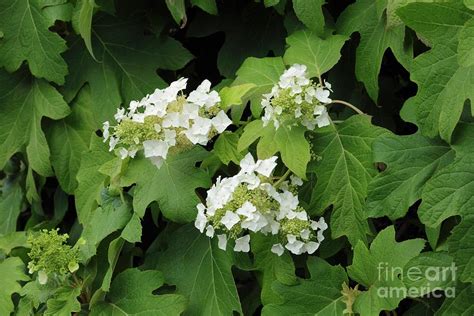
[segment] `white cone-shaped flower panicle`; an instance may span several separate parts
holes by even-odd
[[[272,121],[276,129],[285,121],[291,121],[291,123],[299,122],[312,131],[316,126],[321,127],[326,126],[330,124],[330,119],[325,105],[333,102],[330,98],[331,86],[328,82],[324,82],[324,86],[309,79],[306,70],[306,66],[295,64],[288,69],[282,74],[278,83],[274,85],[270,93],[265,94],[261,104],[264,110],[264,116],[261,118],[265,126]]]
[[[222,133],[232,122],[223,110],[219,106],[221,100],[218,93],[210,90],[211,83],[206,79],[193,91],[186,97],[182,91],[187,87],[187,78],[181,78],[164,89],[157,89],[151,94],[138,101],[131,101],[127,110],[120,107],[114,117],[118,125],[112,126],[107,120],[103,125],[103,132],[104,142],[108,141],[110,151],[116,149],[119,156],[123,159],[129,157],[133,158],[139,150],[144,150],[144,156],[152,161],[157,167],[161,166],[170,152],[177,152],[188,149],[195,144],[206,145],[209,140],[217,134]]]
[[[225,178],[217,178],[216,183],[208,190],[205,204],[201,203],[197,206],[198,212],[195,222],[196,228],[211,238],[217,235],[219,248],[225,250],[230,239],[234,244],[233,251],[244,252],[250,251],[250,242],[251,234],[259,233],[265,235],[275,235],[280,242],[272,246],[271,251],[280,256],[286,249],[294,254],[313,253],[318,249],[320,242],[324,239],[323,231],[328,228],[322,217],[317,221],[311,220],[304,209],[299,204],[297,193],[297,187],[303,184],[302,180],[294,175],[290,175],[290,181],[281,181],[276,188],[272,181],[272,174],[277,164],[275,156],[264,160],[257,160],[257,162],[249,152],[240,162],[240,171],[236,176]]]

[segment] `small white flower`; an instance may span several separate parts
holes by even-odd
[[[206,226],[207,222],[207,218],[204,212],[205,210],[205,206],[201,203],[200,202],[197,206],[198,212],[197,216],[195,220],[195,226],[202,234]]]
[[[310,254],[314,253],[319,247],[320,244],[318,242],[310,241],[306,243],[304,247],[305,248],[307,253]]]
[[[256,208],[251,202],[247,201],[235,212],[239,215],[240,215],[244,216],[248,218],[252,218],[254,213],[256,212]]]
[[[301,231],[300,234],[301,238],[305,240],[308,240],[310,236],[310,231],[307,229],[305,229]]]
[[[115,113],[114,117],[117,122],[121,122],[125,117],[126,119],[125,110],[124,108],[118,108],[116,114]]]
[[[299,186],[303,185],[303,181],[299,177],[292,175],[290,177],[291,184],[295,186]]]
[[[213,118],[212,119],[212,124],[217,131],[218,133],[222,133],[228,126],[232,124],[232,121],[231,121],[223,110],[222,110]]]
[[[213,226],[209,225],[206,228],[206,236],[211,237],[209,238],[213,238],[215,230],[214,230]]]
[[[48,279],[48,277],[45,271],[42,270],[38,272],[38,280],[41,285],[43,285],[47,283]]]
[[[239,252],[249,252],[250,248],[249,241],[250,243],[250,235],[246,235],[236,239],[234,249],[234,251]]]
[[[298,255],[303,253],[305,243],[301,241],[296,239],[296,236],[292,235],[287,235],[287,238],[288,242],[285,246],[286,250],[287,249],[294,254]]]
[[[119,142],[119,138],[118,137],[110,136],[109,147],[109,151],[112,151],[118,143]]]
[[[316,120],[316,122],[319,128],[330,125],[330,119],[329,115],[325,106],[316,106],[314,112],[315,115],[317,115]]]
[[[225,215],[222,218],[220,222],[229,230],[236,224],[240,221],[240,217],[236,214],[230,211],[226,211]]]
[[[222,235],[217,235],[218,239],[218,247],[222,250],[226,250],[227,242],[227,236],[224,234],[220,234]]]
[[[320,87],[319,86],[316,90],[315,97],[322,103],[326,103],[324,104],[330,103],[333,101],[329,98],[330,92],[329,90],[326,90]]]
[[[274,244],[271,249],[271,253],[272,252],[278,255],[279,256],[281,256],[284,252],[284,248],[279,242],[278,244]]]
[[[279,158],[275,156],[272,157],[268,159],[262,160],[256,163],[259,165],[255,168],[255,171],[267,177],[269,177],[274,169],[277,165],[276,160]]]
[[[159,157],[166,158],[168,152],[169,146],[165,141],[157,140],[147,140],[143,142],[144,152],[145,157],[149,158],[152,157]]]
[[[320,244],[325,238],[323,234],[323,230],[319,230],[317,233],[317,239]]]
[[[105,121],[103,124],[103,138],[104,138],[103,142],[106,142],[110,135],[109,128],[110,128],[110,124],[109,121]]]
[[[120,158],[123,160],[124,159],[128,157],[129,156],[129,152],[128,150],[124,148],[120,148],[119,151]]]

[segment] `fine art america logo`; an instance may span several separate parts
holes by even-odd
[[[380,262],[377,267],[378,273],[378,279],[381,283],[377,290],[377,295],[382,298],[407,297],[419,297],[421,296],[439,298],[444,296],[450,298],[455,297],[455,290],[456,274],[457,268],[454,262],[449,265],[443,266],[412,266],[403,268],[399,267],[390,266],[388,262]]]

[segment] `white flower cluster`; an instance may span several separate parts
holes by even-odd
[[[210,138],[223,131],[232,123],[224,111],[219,108],[220,96],[216,91],[210,91],[211,83],[206,79],[194,90],[187,97],[181,93],[187,86],[187,78],[181,78],[164,89],[157,89],[151,94],[138,101],[131,101],[127,110],[120,107],[115,115],[117,126],[111,126],[107,120],[103,125],[104,142],[108,140],[112,152],[117,146],[120,158],[134,157],[139,150],[144,149],[144,155],[152,161],[159,168],[173,147],[188,148],[194,144],[206,145]]]
[[[322,217],[317,221],[311,220],[305,210],[300,207],[298,197],[295,193],[297,186],[302,185],[302,180],[294,176],[290,176],[291,182],[282,181],[277,188],[271,181],[271,175],[276,165],[277,157],[255,161],[249,152],[240,163],[241,170],[236,176],[225,178],[218,178],[216,182],[207,192],[206,205],[201,203],[197,206],[198,212],[195,222],[195,226],[209,237],[217,236],[219,248],[225,250],[229,239],[235,240],[234,251],[248,252],[250,248],[250,232],[257,233],[277,235],[280,242],[273,245],[271,251],[279,255],[283,254],[285,248],[294,254],[311,253],[315,252],[324,238],[323,233],[327,226]]]
[[[262,120],[265,127],[271,120],[277,129],[283,121],[292,120],[296,120],[309,129],[313,131],[316,126],[321,127],[326,126],[330,124],[330,119],[325,105],[333,102],[329,97],[331,91],[331,85],[326,81],[323,86],[319,83],[314,83],[307,75],[305,65],[294,64],[281,75],[278,84],[274,85],[270,93],[265,94],[261,104],[265,112]]]

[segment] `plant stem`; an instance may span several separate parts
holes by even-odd
[[[283,176],[281,176],[279,180],[276,182],[275,182],[274,186],[277,187],[284,181],[286,180],[291,173],[292,172],[288,169]]]
[[[333,101],[329,104],[341,104],[346,106],[350,108],[359,114],[364,114],[364,112],[363,112],[355,106],[348,102],[340,100],[331,100]]]

